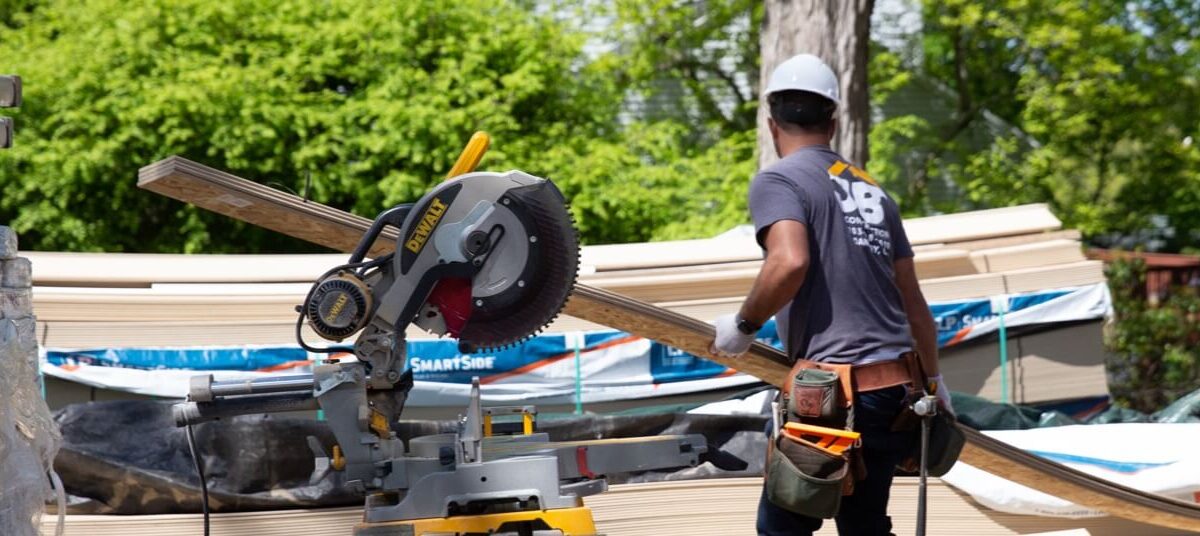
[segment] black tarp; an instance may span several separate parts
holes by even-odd
[[[55,416],[63,432],[63,446],[54,464],[72,498],[69,513],[159,514],[200,511],[198,481],[187,446],[184,430],[174,426],[169,403],[153,401],[114,401],[71,405]],[[316,436],[329,452],[334,440],[325,422],[279,415],[258,415],[200,424],[193,429],[204,464],[213,511],[236,511],[361,504],[363,498],[336,488],[328,478],[309,485],[314,460],[305,437]],[[556,441],[679,434],[704,434],[709,449],[700,466],[680,471],[651,472],[634,475],[609,475],[609,483],[761,474],[765,416],[691,415],[679,412],[627,415],[546,416],[539,420],[539,429]],[[395,431],[403,439],[453,431],[453,421],[402,421]]]
[[[198,483],[183,430],[174,426],[168,401],[114,401],[71,405],[55,415],[64,439],[54,464],[71,496],[69,512],[135,514],[199,512],[200,506]],[[281,415],[257,415],[201,424],[194,428],[210,489],[210,502],[216,512],[362,504],[362,497],[340,490],[330,479],[308,484],[314,461],[305,437],[316,436],[329,452],[334,440],[325,422]],[[709,448],[697,468],[607,476],[612,483],[761,475],[765,450],[766,411],[761,415],[703,415],[686,413],[687,405],[608,415],[542,415],[537,426],[556,441],[680,434],[703,434]],[[961,422],[982,430],[1021,429],[1081,423],[1065,414],[996,403],[956,393],[953,401]],[[1196,391],[1154,415],[1146,415],[1114,407],[1087,420],[1091,423],[1130,422],[1200,422],[1200,391]],[[402,439],[453,431],[454,422],[446,421],[402,421],[396,431]]]

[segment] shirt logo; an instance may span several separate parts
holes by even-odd
[[[890,233],[885,224],[885,205],[883,204],[886,194],[866,172],[854,166],[839,160],[829,167],[827,171],[830,179],[834,184],[840,206],[843,211],[848,232],[854,244],[869,250],[876,255],[891,256],[892,248]],[[846,177],[847,171],[851,177]]]

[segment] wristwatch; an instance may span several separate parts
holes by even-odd
[[[762,327],[761,325],[752,322],[739,316],[737,318],[736,328],[745,335],[752,335],[758,332]]]

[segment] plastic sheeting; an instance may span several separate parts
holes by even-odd
[[[72,405],[56,416],[65,440],[55,465],[72,497],[68,513],[158,514],[200,511],[198,480],[191,462],[183,429],[174,427],[169,403],[153,401],[116,401]],[[328,478],[310,486],[313,457],[304,440],[309,434],[318,438],[329,452],[334,440],[325,422],[277,415],[240,417],[198,425],[195,429],[197,446],[203,458],[213,511],[235,511],[362,504],[362,497],[337,489]],[[676,472],[653,472],[634,475],[609,475],[609,483],[761,475],[765,417],[727,416],[696,416],[672,412],[646,415],[541,416],[537,427],[555,440],[567,440],[697,433],[705,435],[710,449],[700,466]],[[454,430],[452,421],[402,421],[396,431],[402,439]]]
[[[995,403],[979,397],[954,392],[952,400],[960,421],[978,430],[1018,430],[1082,424],[1151,423],[1200,423],[1200,389],[1185,396],[1163,409],[1152,414],[1146,414],[1127,408],[1111,405],[1106,409],[1087,418],[1077,419],[1058,411],[1037,409],[1032,407]]]
[[[55,465],[72,497],[69,513],[145,514],[195,512],[200,510],[198,483],[189,455],[183,430],[174,426],[169,403],[154,401],[117,401],[71,405],[57,414],[64,441]],[[362,498],[339,490],[327,479],[310,486],[308,479],[314,463],[304,437],[316,436],[329,452],[334,441],[326,423],[303,418],[274,415],[241,417],[197,425],[195,432],[210,488],[210,500],[216,512],[362,504]],[[764,432],[771,393],[758,388],[738,398],[697,407],[645,408],[636,412],[612,415],[541,415],[537,427],[558,441],[694,433],[705,436],[709,450],[696,468],[608,476],[610,483],[638,482],[761,475],[766,445]],[[954,404],[962,421],[989,429],[1020,429],[1077,424],[1064,414],[993,403],[955,393]],[[403,421],[396,429],[402,439],[453,431],[453,421]],[[1196,392],[1154,416],[1161,419],[1194,420],[1200,412],[1200,392]],[[1133,422],[1149,416],[1129,416]]]
[[[1120,423],[1050,427],[1022,430],[990,431],[984,433],[996,439],[1085,473],[1125,486],[1186,502],[1194,502],[1200,490],[1200,457],[1195,448],[1200,442],[1200,423]],[[1077,504],[1005,479],[1003,474],[992,474],[961,462],[942,477],[943,481],[969,494],[980,503],[993,509],[1011,513],[1074,518],[1105,516],[1105,512]]]

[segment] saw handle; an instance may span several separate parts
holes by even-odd
[[[486,132],[480,131],[476,131],[472,136],[458,158],[452,168],[447,175],[447,180],[475,170],[482,158],[489,148],[490,144],[490,137]]]
[[[380,213],[358,243],[349,260],[351,264],[361,262],[366,256],[385,226],[390,225],[399,230],[403,228],[404,221],[413,208],[414,203],[408,203],[395,206]]]

